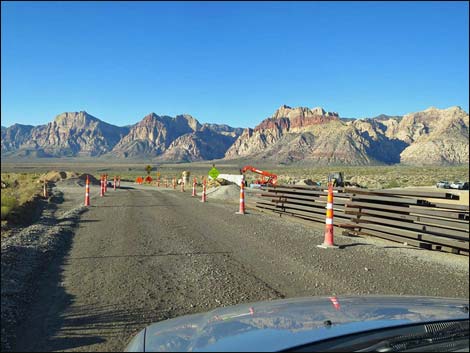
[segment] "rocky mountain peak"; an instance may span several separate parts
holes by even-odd
[[[143,123],[151,123],[160,116],[153,112],[148,114],[140,121]]]
[[[178,115],[177,114],[176,119],[182,119],[184,123],[185,121],[193,131],[199,131],[202,127],[202,126],[197,119],[188,114],[181,114],[183,115]]]
[[[98,121],[98,119],[90,115],[85,111],[82,111],[78,112],[65,112],[60,114],[55,117],[54,122],[58,124],[59,125],[78,125],[82,126],[91,121]]]

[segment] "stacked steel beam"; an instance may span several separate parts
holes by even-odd
[[[400,190],[369,190],[357,188],[335,188],[335,200],[334,205],[335,225],[346,230],[343,234],[363,236],[374,236],[426,249],[437,250],[467,255],[469,254],[469,205],[460,205],[455,202],[460,196],[450,193],[428,192]],[[264,199],[255,203],[258,208],[278,213],[310,220],[315,222],[324,223],[327,192],[323,188],[314,186],[294,186],[283,185],[263,188],[261,195]],[[446,199],[446,203],[440,201]]]

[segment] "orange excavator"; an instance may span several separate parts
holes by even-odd
[[[264,185],[265,186],[269,186],[276,185],[277,183],[277,175],[266,171],[263,171],[248,165],[249,166],[246,166],[241,169],[241,173],[243,174],[247,171],[250,171],[261,175],[261,178],[257,179],[254,184]]]

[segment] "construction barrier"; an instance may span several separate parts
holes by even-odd
[[[335,226],[343,229],[341,234],[346,235],[366,237],[376,237],[423,249],[434,250],[469,256],[469,227],[470,213],[468,204],[462,204],[459,195],[443,191],[426,191],[349,188],[335,187],[334,192],[334,214]],[[274,187],[265,186],[261,189],[263,200],[256,202],[256,207],[260,209],[278,214],[296,217],[313,222],[325,224],[325,208],[328,194],[323,187],[312,186],[279,185]]]
[[[203,188],[201,202],[205,202],[207,201],[206,194],[206,180],[207,179],[203,178]]]
[[[244,183],[244,178],[243,174],[241,179],[240,186],[240,196],[239,211],[235,213],[237,214],[245,214],[245,202]]]
[[[192,195],[190,196],[195,197],[197,196],[196,191],[197,180],[195,176],[193,179],[193,182]]]
[[[86,179],[85,196],[85,206],[90,206],[90,198],[89,183],[89,179],[88,174]]]

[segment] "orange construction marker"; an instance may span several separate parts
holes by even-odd
[[[333,186],[331,181],[328,186],[328,193],[326,211],[325,231],[323,244],[317,246],[321,248],[329,248],[334,249],[339,247],[334,244],[334,239],[333,216]]]

